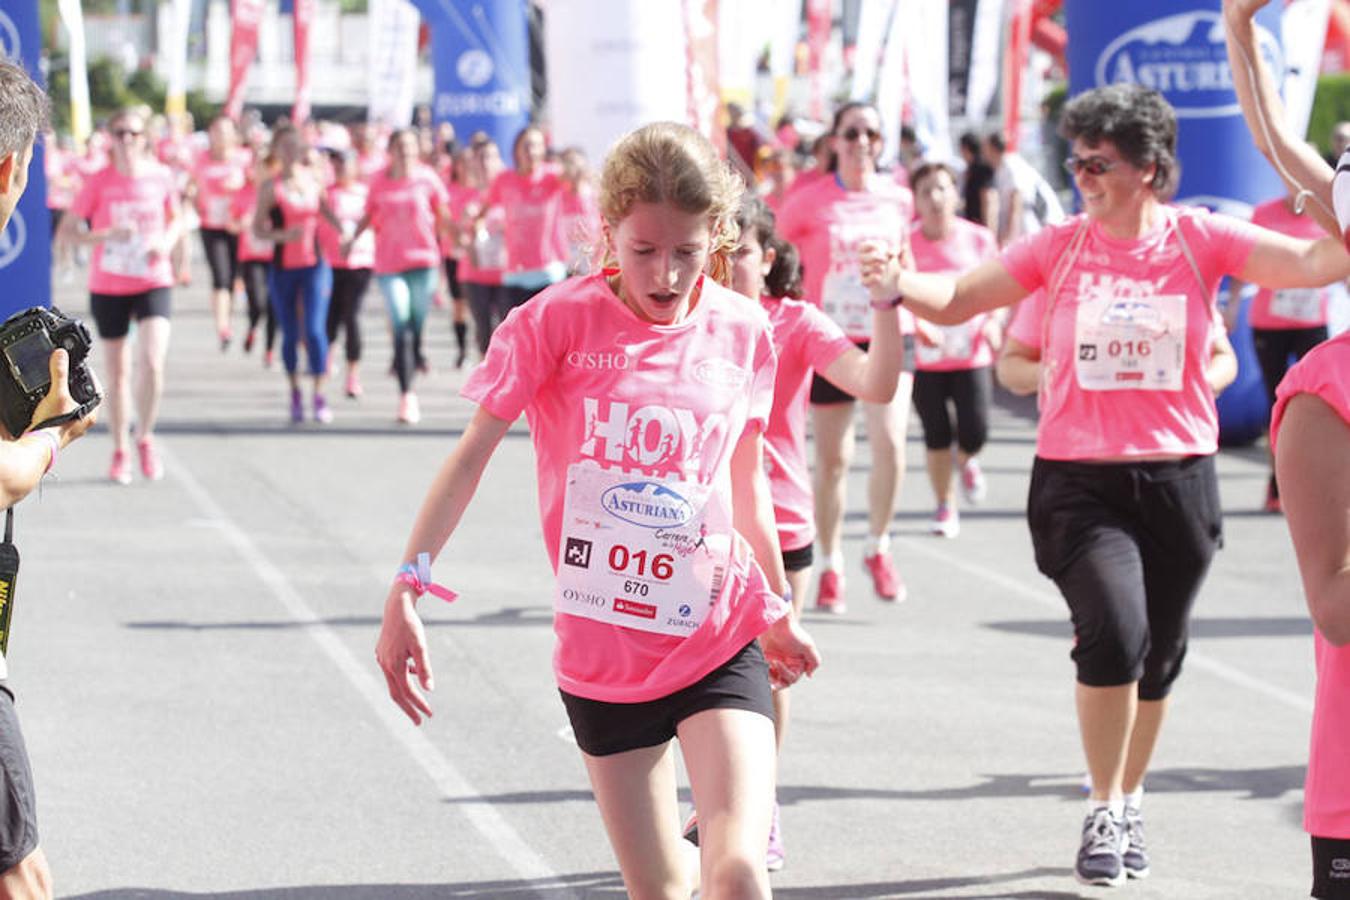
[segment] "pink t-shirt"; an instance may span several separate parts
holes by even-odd
[[[47,182],[47,208],[54,210],[64,210],[70,207],[80,187],[81,177],[74,156],[54,144],[47,144],[45,148],[44,169]]]
[[[640,321],[612,292],[602,274],[561,281],[512,311],[494,334],[486,357],[461,392],[493,415],[509,421],[526,412],[534,442],[543,535],[559,583],[555,597],[555,676],[563,691],[604,702],[641,702],[659,698],[691,684],[718,667],[788,611],[787,605],[769,590],[746,542],[730,529],[731,455],[745,430],[765,427],[773,400],[774,357],[768,319],[743,298],[704,278],[700,300],[685,321],[668,327]],[[662,578],[682,578],[701,565],[711,581],[706,603],[695,593],[675,603],[698,603],[702,624],[684,634],[659,633],[652,628],[666,624]],[[647,574],[652,595],[642,583],[621,581],[630,574]],[[699,520],[714,527],[690,537],[686,529]],[[586,486],[598,482],[615,482],[601,494]],[[652,557],[634,548],[668,547]]]
[[[305,268],[316,265],[319,261],[316,244],[320,205],[321,189],[316,182],[309,182],[306,190],[298,191],[286,185],[279,179],[273,179],[273,191],[276,205],[283,213],[283,229],[298,227],[302,229],[302,236],[297,240],[284,243],[281,248],[280,266],[285,269]]]
[[[244,186],[233,196],[231,212],[240,227],[237,259],[241,262],[270,262],[274,259],[275,248],[273,242],[261,240],[253,236],[252,227],[257,200],[257,186],[253,181],[247,181]]]
[[[567,263],[570,271],[588,271],[593,251],[601,242],[601,218],[594,188],[583,182],[577,191],[565,186],[558,198],[557,235],[557,257]]]
[[[460,281],[486,285],[501,285],[506,262],[505,213],[499,206],[488,209],[476,234],[472,236],[472,246],[463,259],[459,273]],[[461,221],[477,216],[483,205],[482,193],[475,191],[464,196],[465,204],[459,215]]]
[[[1317,678],[1308,767],[1305,781],[1304,828],[1314,836],[1350,840],[1350,731],[1350,646],[1338,647],[1328,642],[1319,630],[1314,632]],[[1345,332],[1311,350],[1290,370],[1279,385],[1270,430],[1272,449],[1277,449],[1279,429],[1289,400],[1303,392],[1318,396],[1350,426],[1350,332]]]
[[[1258,235],[1251,223],[1202,209],[1168,207],[1162,224],[1138,240],[1117,240],[1081,214],[1010,244],[1000,258],[1007,271],[1029,292],[1046,290],[1024,300],[1008,334],[1042,353],[1037,454],[1045,459],[1084,460],[1166,455],[1200,455],[1216,453],[1218,428],[1214,396],[1203,374],[1212,352],[1216,286],[1223,275],[1241,271]],[[1178,226],[1196,261],[1203,284],[1198,279],[1177,239]],[[1048,345],[1044,338],[1047,297],[1054,289]]]
[[[565,189],[564,183],[556,173],[541,169],[528,178],[513,170],[503,170],[491,183],[485,199],[487,207],[500,207],[505,212],[506,270],[512,272],[537,270],[562,261],[557,242],[559,196]]]
[[[848,191],[833,176],[821,178],[787,198],[778,222],[778,232],[797,247],[802,259],[804,281],[803,298],[819,306],[856,342],[870,339],[873,320],[868,290],[862,285],[858,257],[859,244],[867,240],[883,240],[897,247],[908,233],[914,208],[912,192],[880,173],[872,177],[866,191]],[[902,309],[902,333],[912,333],[913,321]]]
[[[105,239],[94,246],[88,283],[90,293],[126,296],[173,285],[173,271],[167,247],[151,256],[150,246],[160,242],[177,213],[177,193],[172,172],[165,165],[144,162],[141,174],[137,178],[121,174],[115,165],[110,165],[87,178],[70,209],[70,215],[89,220],[94,231],[117,227],[129,227],[133,232],[130,237],[120,240]]]
[[[373,181],[377,176],[383,175],[388,166],[388,157],[385,151],[377,149],[372,149],[359,155],[357,164],[361,179],[368,182]]]
[[[334,269],[368,269],[373,267],[375,255],[375,238],[372,229],[366,229],[351,246],[349,254],[344,258],[340,252],[344,233],[333,228],[321,215],[318,227],[318,238],[321,252]],[[347,185],[335,184],[328,187],[325,192],[326,201],[333,214],[343,224],[346,234],[354,229],[366,212],[369,186],[360,180]]]
[[[802,301],[765,297],[760,300],[772,324],[774,346],[778,359],[772,410],[765,436],[764,466],[769,479],[780,544],[785,552],[809,546],[815,538],[812,483],[806,451],[806,428],[809,390],[812,372],[826,369],[854,345],[837,325],[815,306]]]
[[[1249,321],[1252,328],[1263,329],[1294,329],[1318,327],[1327,323],[1329,292],[1325,287],[1284,289],[1276,291],[1261,287],[1255,296],[1249,310]],[[1281,198],[1258,205],[1252,212],[1251,223],[1297,238],[1315,240],[1327,236],[1311,215],[1296,215],[1289,209],[1285,200]]]
[[[223,160],[215,160],[208,151],[198,157],[192,171],[192,176],[196,186],[195,204],[202,228],[224,230],[232,224],[230,211],[233,197],[243,186],[246,180],[246,159],[239,154],[231,153]]]
[[[375,232],[374,271],[379,274],[393,274],[410,270],[434,267],[440,265],[441,255],[437,230],[439,214],[448,215],[449,196],[444,185],[433,169],[423,164],[416,164],[404,178],[391,179],[387,171],[378,175],[371,181],[368,202],[370,226]]]
[[[910,239],[917,271],[943,274],[960,274],[998,255],[997,237],[988,228],[957,217],[949,234],[944,240],[932,241],[925,237],[918,222],[912,227]],[[942,334],[942,341],[936,346],[929,346],[920,341],[915,343],[916,369],[923,371],[955,371],[987,367],[993,363],[993,353],[984,332],[989,315],[981,312],[966,322],[953,326],[932,326]]]

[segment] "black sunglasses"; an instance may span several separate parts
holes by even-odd
[[[112,136],[118,139],[121,139],[128,136],[140,137],[144,134],[144,130],[138,130],[122,128],[111,130]]]
[[[1096,155],[1085,157],[1080,157],[1073,155],[1064,160],[1063,165],[1066,171],[1071,175],[1085,173],[1095,176],[1101,176],[1115,168],[1118,162]]]
[[[875,143],[880,141],[882,136],[878,130],[870,128],[863,129],[853,126],[844,130],[841,135],[845,140],[850,142],[855,141],[861,136],[866,136],[869,141]]]

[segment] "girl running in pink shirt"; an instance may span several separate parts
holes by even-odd
[[[238,266],[245,290],[248,312],[248,327],[243,344],[244,352],[249,354],[255,345],[259,323],[265,321],[265,342],[263,358],[265,368],[272,365],[277,327],[276,318],[271,308],[269,287],[275,247],[271,242],[258,239],[253,235],[252,224],[256,212],[258,185],[272,176],[272,168],[265,152],[256,154],[251,177],[233,199],[231,210],[238,236]]]
[[[244,187],[248,165],[246,154],[238,145],[237,132],[234,121],[222,114],[209,125],[209,148],[195,160],[190,170],[187,197],[194,201],[198,217],[201,242],[211,273],[211,304],[221,348],[227,349],[232,337],[231,314],[234,281],[237,276],[238,237],[231,211],[234,196]]]
[[[868,293],[860,279],[858,248],[871,239],[900,245],[908,234],[913,214],[912,193],[875,168],[882,149],[879,113],[870,105],[853,102],[837,110],[829,137],[835,159],[828,174],[789,194],[779,217],[779,232],[800,251],[805,273],[804,299],[819,306],[864,350],[871,338],[872,319]],[[836,613],[845,612],[842,542],[847,477],[854,446],[855,398],[816,374],[810,393],[816,449],[815,517],[824,559],[816,601],[819,609]],[[904,600],[906,589],[891,557],[889,528],[897,507],[904,471],[904,448],[912,383],[913,353],[905,353],[906,367],[893,400],[883,404],[864,402],[863,409],[871,456],[868,487],[869,524],[862,560],[879,598],[888,601]],[[907,335],[914,329],[902,312],[902,325]]]
[[[811,485],[806,446],[807,397],[813,373],[819,373],[830,383],[868,402],[885,403],[894,395],[902,366],[902,341],[897,307],[886,303],[872,309],[873,342],[868,353],[858,348],[835,322],[814,305],[801,300],[801,270],[795,249],[774,233],[774,215],[763,200],[746,195],[736,219],[741,234],[732,269],[732,289],[748,298],[756,297],[769,318],[777,360],[772,407],[764,437],[765,466],[785,572],[793,603],[793,615],[799,617],[810,581],[814,538]],[[775,802],[766,867],[772,872],[782,868],[785,860],[777,806]],[[786,687],[774,692],[776,746],[780,751],[787,730],[790,690]]]
[[[181,237],[182,223],[173,173],[155,160],[147,145],[145,119],[135,111],[123,110],[109,120],[111,163],[87,178],[58,231],[57,241],[95,245],[90,266],[89,283],[91,309],[107,363],[109,424],[115,446],[108,474],[111,481],[126,485],[132,478],[129,450],[133,403],[138,422],[136,443],[142,475],[150,481],[163,478],[163,467],[153,439],[164,382],[174,278],[172,254]],[[133,318],[137,324],[138,378],[132,378],[133,356],[128,336]],[[91,226],[86,232],[80,229],[85,219]]]
[[[1308,606],[1315,627],[1316,689],[1304,801],[1304,827],[1311,837],[1313,876],[1311,896],[1320,900],[1350,899],[1350,687],[1350,498],[1350,332],[1312,348],[1288,373],[1278,387],[1270,431],[1280,500],[1292,538]],[[1239,100],[1258,147],[1276,166],[1290,192],[1325,229],[1345,242],[1350,232],[1350,153],[1340,157],[1335,174],[1301,136],[1290,133],[1274,79],[1256,47],[1251,18],[1264,2],[1228,0],[1225,4],[1228,46]]]
[[[774,786],[771,677],[785,685],[814,670],[820,661],[814,645],[792,618],[762,463],[764,431],[772,403],[774,352],[766,316],[717,282],[728,277],[741,184],[701,136],[684,126],[661,122],[630,133],[611,152],[601,177],[600,202],[610,269],[553,286],[509,315],[462,392],[481,406],[438,475],[417,518],[397,580],[389,592],[376,653],[395,703],[415,722],[430,714],[431,669],[416,600],[431,584],[430,562],[452,534],[491,455],[513,420],[526,413],[536,452],[543,534],[556,572],[554,672],[630,897],[687,896],[691,888],[678,827],[672,738],[678,737],[702,820],[701,884],[706,896],[768,897],[764,863]]]
[[[345,332],[345,353],[347,365],[346,394],[351,399],[359,398],[363,392],[359,376],[362,347],[360,313],[363,300],[370,283],[375,254],[374,234],[364,234],[344,251],[342,242],[351,234],[367,212],[369,185],[361,180],[357,155],[350,150],[335,156],[336,181],[325,189],[325,203],[337,224],[321,219],[318,232],[320,247],[333,272],[332,287],[326,325],[326,333],[330,347],[335,343],[340,329]]]
[[[1213,395],[1236,374],[1231,366],[1211,366],[1216,332],[1215,289],[1227,273],[1278,288],[1317,285],[1350,274],[1350,259],[1335,241],[1302,242],[1205,209],[1168,206],[1177,178],[1175,113],[1159,93],[1124,83],[1083,93],[1066,105],[1060,130],[1073,144],[1068,162],[1086,212],[1012,244],[1000,256],[956,277],[917,273],[882,248],[868,247],[863,269],[876,298],[899,297],[920,317],[949,325],[1012,304],[1039,290],[1009,336],[1008,350],[1040,365],[1040,417],[1027,515],[1038,566],[1058,587],[1069,607],[1075,633],[1076,696],[1081,736],[1093,787],[1074,872],[1086,884],[1115,884],[1149,874],[1141,811],[1144,778],[1186,650],[1190,610],[1221,538],[1221,515],[1213,461],[1219,429]]]

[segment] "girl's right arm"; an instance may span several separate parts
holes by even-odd
[[[479,408],[452,452],[442,465],[421,506],[405,550],[404,562],[413,562],[420,553],[427,553],[434,560],[457,526],[475,491],[488,461],[511,423]],[[390,589],[384,606],[383,621],[375,655],[384,674],[391,698],[416,725],[433,713],[423,692],[435,688],[422,623],[415,610],[417,598],[409,587],[396,581]]]
[[[1040,350],[1009,336],[1005,336],[1005,341],[996,365],[996,376],[1000,384],[1012,393],[1021,396],[1033,394],[1038,390],[1040,374]]]
[[[270,177],[261,182],[258,188],[257,198],[251,226],[254,237],[262,241],[271,240],[274,236],[271,221],[271,211],[274,204],[273,181]]]

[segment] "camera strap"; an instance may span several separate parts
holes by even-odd
[[[13,541],[13,524],[14,514],[12,507],[6,510],[3,542],[0,542],[0,655],[6,655],[11,622],[17,576],[20,560],[19,552]]]
[[[97,400],[84,404],[66,413],[51,417],[31,427],[28,431],[35,431],[50,427],[60,426],[80,419],[87,415],[98,402]]]

